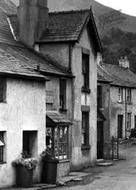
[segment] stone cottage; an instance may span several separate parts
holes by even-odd
[[[6,4],[4,0],[3,3],[0,3],[0,114],[0,181],[0,188],[10,186],[15,184],[15,172],[13,167],[12,162],[19,157],[22,152],[24,152],[31,157],[35,157],[38,161],[42,151],[45,150],[46,144],[46,116],[46,80],[50,80],[44,75],[52,76],[52,72],[54,76],[61,76],[63,77],[68,75],[68,73],[57,67],[56,64],[50,58],[46,57],[46,60],[43,56],[36,52],[31,48],[23,45],[20,41],[16,41],[12,29],[10,22],[5,11],[3,7],[7,9],[7,12],[11,11],[13,7],[9,7],[10,3]],[[35,172],[34,179],[35,183],[40,181],[40,169],[38,164]]]
[[[60,159],[59,166],[59,174],[64,175],[71,169],[78,169],[95,163],[97,150],[96,152],[97,130],[96,126],[97,120],[97,53],[101,51],[101,45],[97,31],[93,15],[92,10],[84,10],[74,11],[58,12],[48,13],[47,1],[31,0],[30,1],[24,0],[20,0],[20,6],[19,4],[17,15],[11,15],[7,17],[14,37],[17,41],[21,40],[26,45],[32,48],[43,56],[51,58],[57,67],[66,74],[58,76],[54,73],[48,76],[50,80],[46,87],[47,97],[46,105],[47,107],[47,112],[46,116],[47,120],[46,127],[47,127],[46,134],[47,136],[46,143],[56,157]]]
[[[123,139],[128,138],[130,134],[130,129],[135,128],[136,124],[136,107],[135,103],[136,101],[135,97],[136,93],[136,76],[129,68],[129,63],[128,59],[125,57],[119,60],[119,64],[117,65],[106,64],[102,63],[103,64],[98,65],[98,86],[99,90],[98,91],[101,98],[99,97],[101,103],[99,104],[99,108],[102,112],[106,120],[104,123],[103,132],[103,142],[102,142],[105,147],[105,152],[108,148],[107,144],[111,141],[112,135],[116,138]]]
[[[30,58],[26,57],[24,58],[25,54],[23,53],[24,49],[20,47],[20,51],[18,51],[18,47],[13,47],[7,44],[0,44],[0,114],[0,176],[0,188],[6,186],[10,186],[15,184],[15,176],[14,169],[11,163],[20,156],[22,152],[25,152],[33,157],[39,159],[39,155],[45,148],[45,122],[46,124],[45,115],[45,111],[46,107],[45,100],[45,77],[36,72],[34,68],[31,64],[34,61]],[[37,168],[35,180],[39,180],[39,169]],[[30,144],[26,144],[26,139],[29,139]],[[33,56],[33,54],[28,51],[26,52]],[[27,61],[24,59],[28,59]],[[22,55],[21,51],[22,49]],[[29,67],[28,63],[29,61]]]

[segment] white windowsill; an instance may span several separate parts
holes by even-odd
[[[70,162],[70,159],[65,159],[67,160],[59,160],[59,164],[60,163]]]

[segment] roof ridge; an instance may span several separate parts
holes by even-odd
[[[89,9],[79,9],[75,10],[71,10],[61,11],[57,11],[49,12],[49,14],[67,14],[70,13],[68,14],[72,13],[83,12],[89,12],[91,10]]]
[[[76,10],[71,10],[61,11],[57,11],[49,12],[49,15],[56,14],[68,14],[73,13],[86,12],[90,12],[90,9],[80,9]],[[15,13],[11,13],[13,14],[7,14],[7,16],[10,16],[8,17],[13,16],[17,16],[17,14]]]

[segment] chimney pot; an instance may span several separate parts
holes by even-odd
[[[130,64],[127,56],[123,57],[125,58],[121,57],[121,59],[119,61],[119,66],[125,68],[129,68],[129,66]]]

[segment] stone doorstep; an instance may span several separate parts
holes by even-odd
[[[18,187],[6,188],[0,189],[3,190],[40,190],[45,189],[54,188],[58,185],[54,184],[42,184],[38,183],[40,184],[34,184],[33,187],[28,188]]]
[[[97,159],[96,166],[112,166],[113,165],[113,161],[109,160],[99,159],[98,161]]]
[[[85,177],[89,175],[88,173],[82,172],[70,172],[68,176],[61,177],[61,179],[58,179],[58,184],[61,183],[59,184],[64,184],[64,186],[67,182],[74,181],[79,181],[83,180],[83,177]]]
[[[78,181],[82,181],[83,179],[83,177],[87,177],[89,174],[90,173],[80,172],[70,172],[68,176],[60,177],[62,178],[58,179],[56,184],[44,184],[42,183],[34,184],[33,187],[29,188],[15,188],[17,187],[4,189],[2,190],[38,190],[47,189],[54,188],[58,186],[65,186],[66,184],[67,183],[71,181],[76,181],[74,182]]]

